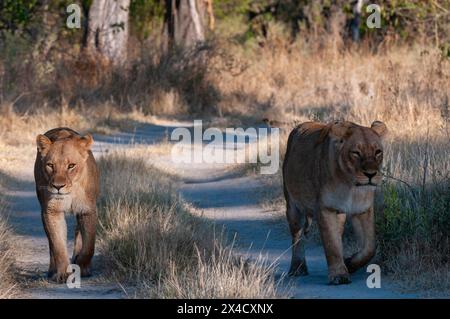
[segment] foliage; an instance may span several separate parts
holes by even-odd
[[[163,19],[164,13],[164,0],[132,0],[130,6],[130,19],[131,31],[139,40],[143,40],[149,37],[151,32],[156,28],[161,25]]]
[[[400,41],[411,42],[418,38],[431,39],[435,45],[447,50],[450,42],[450,31],[448,27],[450,23],[450,2],[443,0],[438,0],[430,2],[417,0],[382,0],[377,2],[381,9],[381,28],[368,28],[366,23],[360,23],[361,34],[375,43],[380,43],[388,36]],[[288,26],[293,37],[301,33],[328,31],[337,15],[342,15],[345,20],[345,28],[342,33],[346,37],[350,36],[349,27],[354,17],[352,2],[340,0],[321,0],[315,1],[303,0],[299,1],[291,0],[253,0],[250,4],[248,14],[250,28],[255,35],[265,34],[269,22],[274,20],[283,23]],[[361,14],[363,22],[367,19],[372,12],[365,10],[370,3],[366,1]]]
[[[382,214],[376,220],[377,232],[380,244],[380,251],[386,254],[391,254],[392,247],[401,247],[408,242],[420,242],[419,252],[421,248],[442,250],[440,255],[446,255],[445,250],[450,254],[450,248],[448,245],[448,239],[450,236],[450,185],[449,181],[444,181],[438,185],[434,185],[431,189],[407,188],[392,184],[388,184],[383,186],[384,204],[384,208]]]
[[[441,45],[448,44],[450,40],[450,32],[449,28],[450,20],[450,2],[443,0],[432,1],[408,0],[398,0],[390,1],[385,0],[377,2],[381,8],[381,21],[382,27],[379,29],[369,29],[365,23],[361,24],[361,31],[368,36],[376,36],[381,39],[388,35],[392,35],[406,41],[412,41],[419,37],[423,37],[431,39],[437,46]],[[363,20],[368,17],[370,13],[367,13],[365,6],[363,9]]]
[[[252,0],[214,0],[213,5],[214,9],[214,13],[217,19],[225,19],[231,17],[229,16],[243,15],[247,14],[248,10],[249,10],[249,6]]]
[[[27,30],[28,25],[31,21],[36,10],[40,4],[40,0],[2,0],[0,3],[0,36],[6,32],[14,32],[22,30]]]
[[[226,20],[231,17],[242,16],[247,18],[247,27],[251,35],[266,38],[269,24],[274,20],[285,25],[293,38],[301,33],[305,35],[311,33],[318,35],[329,31],[336,16],[342,17],[345,22],[340,34],[346,39],[350,34],[349,27],[354,18],[352,7],[355,1],[335,0],[230,0],[214,0],[214,12],[217,20]],[[450,2],[443,0],[429,1],[413,0],[381,0],[376,3],[381,6],[381,28],[370,29],[364,22],[371,13],[366,11],[368,0],[362,10],[360,29],[362,37],[368,39],[374,44],[382,43],[387,40],[412,42],[419,38],[428,40],[450,55]],[[38,28],[31,28],[33,22],[43,24],[39,17],[44,9],[48,13],[63,17],[67,14],[64,9],[70,1],[32,0],[2,0],[0,4],[0,36],[6,32],[19,33],[28,33],[39,32]],[[131,0],[130,13],[131,34],[141,41],[148,38],[152,32],[160,32],[165,10],[165,0]],[[93,0],[79,0],[75,3],[81,4],[85,15]],[[63,35],[73,37],[73,30],[67,30],[58,22],[58,27],[63,30]]]

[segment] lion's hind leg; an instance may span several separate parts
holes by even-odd
[[[77,257],[80,254],[82,246],[82,239],[80,226],[77,220],[77,224],[75,229],[74,244],[72,259],[71,260],[72,264],[74,264]]]

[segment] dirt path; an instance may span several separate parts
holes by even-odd
[[[252,258],[257,258],[260,254],[268,258],[269,263],[277,264],[276,270],[277,276],[282,276],[288,271],[291,255],[291,240],[287,225],[284,219],[270,211],[266,211],[256,204],[255,193],[262,187],[255,177],[226,177],[213,181],[199,180],[182,184],[180,190],[184,198],[203,210],[204,216],[224,226],[230,232],[230,236],[236,236],[238,249],[239,252]],[[394,290],[391,284],[382,278],[382,289],[369,289],[366,284],[368,273],[363,269],[352,275],[352,285],[332,286],[327,285],[327,266],[322,246],[309,243],[306,249],[306,256],[310,275],[305,277],[295,278],[285,277],[284,283],[292,286],[292,298],[414,298],[418,296],[411,294],[402,294]],[[195,174],[200,176],[206,173],[199,168],[195,170]]]
[[[232,171],[222,164],[174,164],[169,154],[149,157],[149,162],[177,173],[181,178],[179,191],[184,198],[203,211],[205,217],[214,221],[220,226],[224,226],[231,236],[237,234],[237,252],[255,258],[261,254],[267,257],[270,262],[276,264],[276,274],[281,277],[287,270],[290,259],[290,238],[285,221],[272,213],[265,211],[258,204],[257,195],[262,186],[257,176],[243,176]],[[12,213],[10,220],[17,234],[19,278],[25,282],[22,298],[124,298],[125,294],[118,284],[110,283],[102,278],[102,274],[95,268],[93,277],[82,281],[81,289],[69,289],[64,285],[48,284],[44,277],[48,266],[48,245],[41,223],[38,203],[35,194],[31,168],[16,182],[7,194],[11,203]],[[306,277],[284,279],[283,284],[291,286],[293,298],[417,298],[412,294],[402,294],[394,290],[392,285],[382,277],[382,289],[369,289],[366,285],[367,274],[362,270],[352,276],[353,284],[341,286],[327,286],[327,267],[322,247],[310,244],[306,252],[310,275]],[[95,136],[96,141],[94,151],[95,157],[114,148],[130,149],[133,144],[152,144],[162,140],[180,123],[173,123],[169,125],[140,125],[135,132],[118,134],[112,137]],[[69,241],[73,236],[73,220],[68,226]],[[94,263],[102,257],[96,255]]]
[[[222,226],[228,231],[231,238],[236,237],[237,252],[254,259],[261,255],[267,258],[269,262],[276,264],[276,274],[279,279],[288,271],[291,255],[291,240],[286,221],[274,212],[264,210],[257,202],[257,197],[263,187],[256,176],[244,177],[230,174],[229,170],[219,169],[213,170],[209,167],[204,168],[200,165],[187,165],[178,169],[183,175],[179,190],[184,198],[202,210],[204,216]],[[404,294],[395,290],[393,284],[382,276],[380,289],[371,289],[367,287],[366,280],[369,275],[363,268],[351,276],[352,284],[348,285],[334,286],[327,285],[327,265],[322,246],[310,243],[306,247],[306,255],[309,271],[309,276],[294,278],[284,277],[283,283],[291,287],[291,294],[293,298],[408,298],[419,298],[417,294]],[[168,158],[164,163],[170,163]]]

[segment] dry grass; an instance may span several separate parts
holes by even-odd
[[[312,119],[327,121],[331,118],[345,118],[359,123],[368,124],[375,118],[385,121],[390,128],[401,124],[401,131],[395,134],[425,134],[428,125],[438,130],[443,127],[448,116],[448,105],[450,62],[441,56],[439,51],[431,48],[405,47],[387,49],[382,53],[375,55],[363,50],[338,50],[333,47],[324,48],[316,52],[310,52],[308,45],[299,40],[290,46],[277,37],[273,44],[246,52],[234,48],[236,55],[249,66],[244,72],[236,76],[225,74],[216,81],[222,96],[221,108],[230,112],[250,113],[275,120],[291,122]]]
[[[26,113],[22,114],[14,111],[10,104],[0,104],[0,150],[1,154],[0,161],[0,170],[8,175],[23,179],[32,179],[32,170],[33,164],[36,154],[36,145],[35,139],[38,134],[41,134],[52,128],[60,126],[66,126],[71,127],[81,132],[89,130],[90,123],[93,123],[90,118],[77,113],[73,110],[64,109],[58,110],[42,109],[30,114]]]
[[[176,196],[171,181],[167,176],[151,166],[146,165],[142,159],[131,159],[115,154],[102,159],[99,163],[102,173],[102,197],[100,205],[100,216],[102,223],[101,248],[104,255],[109,257],[109,267],[112,274],[124,281],[130,281],[139,287],[136,297],[145,298],[270,298],[282,296],[273,277],[273,270],[262,262],[247,262],[241,257],[234,256],[230,247],[225,245],[220,236],[216,237],[216,232],[213,227],[198,216]]]
[[[104,172],[101,207],[103,228],[102,233],[101,246],[105,255],[110,257],[109,261],[112,273],[122,280],[138,285],[137,297],[185,298],[220,298],[230,297],[242,298],[275,297],[286,296],[278,292],[271,268],[264,264],[262,260],[250,263],[242,258],[235,257],[230,247],[226,246],[221,238],[215,238],[214,228],[199,218],[192,215],[192,209],[187,207],[175,194],[168,174],[146,166],[142,160],[134,160],[113,156],[102,160],[100,164]],[[115,130],[128,130],[138,123],[153,120],[138,112],[119,114],[112,109],[88,111],[63,107],[56,111],[46,108],[31,113],[19,114],[8,105],[3,105],[4,112],[0,118],[2,126],[0,146],[2,150],[1,169],[15,176],[23,172],[24,167],[31,167],[35,154],[34,140],[36,135],[56,126],[69,126],[81,131],[91,131],[111,132]],[[11,237],[5,221],[0,223],[1,249],[7,249]],[[127,152],[127,156],[132,157],[148,156],[148,148],[133,147],[132,152]],[[5,252],[0,269],[9,272],[10,255]],[[152,148],[159,152],[167,152],[170,146],[164,145]],[[2,272],[2,277],[5,288],[13,285],[12,281],[7,281]],[[6,297],[6,292],[1,286],[0,291],[2,296]],[[118,189],[119,182],[126,187]]]
[[[387,272],[407,290],[449,291],[450,247],[450,199],[450,133],[449,129],[450,61],[433,48],[416,46],[386,48],[383,52],[372,54],[361,48],[344,49],[338,41],[330,42],[318,50],[300,39],[288,45],[275,29],[265,48],[258,48],[245,52],[234,47],[237,56],[248,63],[248,68],[239,76],[218,81],[219,90],[225,98],[221,102],[222,111],[239,112],[244,116],[249,113],[260,118],[269,118],[282,127],[280,138],[280,157],[284,156],[288,133],[298,122],[314,120],[326,122],[337,119],[343,119],[369,126],[374,119],[384,121],[390,130],[385,143],[385,155],[384,173],[386,177],[377,197],[376,206],[380,261]],[[278,175],[267,178],[268,190],[262,204],[280,212],[280,216],[284,214],[285,205],[281,187],[281,170]]]
[[[0,193],[0,299],[13,298],[16,293],[16,285],[13,278],[13,273],[14,259],[13,252],[12,239],[11,232],[7,223],[7,204]],[[4,181],[0,180],[0,191],[2,191]]]
[[[16,111],[12,103],[6,103],[0,104],[0,134],[3,142],[13,147],[20,146],[25,144],[34,143],[36,135],[56,127],[71,127],[81,132],[88,131],[92,133],[103,133],[107,134],[116,131],[133,130],[137,118],[142,122],[146,122],[149,118],[136,111],[131,111],[123,115],[113,108],[111,104],[106,103],[93,108],[84,107],[78,108],[70,108],[67,103],[63,103],[57,107],[52,108],[47,106],[40,107],[26,112],[20,112]]]
[[[434,48],[417,46],[387,46],[374,53],[361,47],[345,47],[336,32],[316,43],[314,39],[307,42],[300,37],[294,44],[286,40],[285,31],[273,24],[264,47],[224,40],[196,51],[173,53],[167,56],[145,48],[131,62],[129,72],[117,70],[92,75],[95,81],[84,84],[80,82],[89,66],[77,69],[77,74],[71,78],[70,61],[53,66],[56,71],[44,80],[26,77],[25,73],[7,74],[8,83],[18,83],[16,90],[0,92],[0,96],[8,98],[15,92],[27,92],[14,106],[27,112],[18,113],[7,103],[0,107],[1,165],[21,167],[21,158],[34,158],[34,135],[56,126],[66,125],[82,131],[93,127],[97,132],[111,133],[115,127],[128,128],[128,123],[146,121],[142,113],[178,115],[182,114],[218,115],[233,123],[254,123],[267,118],[285,123],[281,138],[280,154],[283,158],[287,136],[294,123],[309,120],[328,121],[334,119],[346,119],[366,126],[376,119],[386,122],[390,132],[386,140],[385,181],[377,197],[377,231],[384,268],[409,289],[432,289],[449,290],[449,250],[450,136],[449,129],[450,61]],[[137,260],[130,263],[134,280],[140,277],[143,269],[148,295],[192,296],[176,287],[187,285],[178,275],[185,270],[166,264],[168,272],[162,282]],[[139,187],[152,182],[143,180],[141,175],[127,171],[131,176],[119,174],[127,181],[136,180],[141,197],[131,196],[130,202],[115,203],[120,209],[130,204],[134,211],[128,211],[126,220],[112,218],[109,222],[128,222],[138,227],[132,214],[139,214],[146,223],[149,216],[138,210],[137,200],[148,206],[148,190]],[[273,177],[267,198],[274,208],[283,211],[280,175]],[[201,264],[192,246],[188,246],[189,256]],[[142,110],[124,114],[115,110]],[[220,270],[209,268],[204,274],[211,274]],[[121,265],[129,266],[123,259],[116,262]],[[216,254],[223,257],[229,253],[220,251]],[[167,208],[174,214],[179,208]],[[161,222],[170,215],[161,214]],[[7,62],[0,57],[0,67]],[[197,279],[193,285],[203,286]],[[148,239],[143,232],[140,240]],[[22,65],[24,70],[32,66]],[[63,106],[51,110],[54,105]]]
[[[141,111],[133,110],[126,113],[122,113],[115,109],[111,104],[107,103],[91,108],[84,107],[76,108],[70,108],[66,102],[58,107],[54,107],[44,106],[40,108],[32,109],[26,112],[20,112],[16,110],[12,103],[3,102],[0,106],[0,151],[2,155],[0,158],[0,169],[14,176],[16,176],[24,171],[23,167],[32,167],[35,157],[36,152],[35,141],[36,136],[56,127],[69,127],[81,133],[112,134],[125,131],[132,132],[140,125],[144,123],[157,123],[162,120],[149,116],[145,115]]]

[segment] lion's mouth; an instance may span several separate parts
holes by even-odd
[[[69,193],[52,193],[52,196],[58,199],[59,198],[63,198],[69,195]]]
[[[361,186],[378,186],[378,185],[371,182],[365,183],[360,183],[358,182],[357,181],[356,186],[360,187]]]
[[[62,197],[66,196],[70,194],[70,192],[66,192],[56,191],[52,189],[48,190],[48,192],[52,195],[56,197]]]

